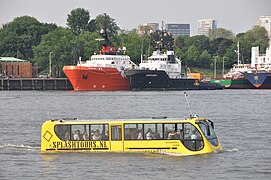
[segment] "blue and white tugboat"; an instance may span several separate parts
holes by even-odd
[[[252,47],[251,60],[251,68],[249,69],[245,72],[244,73],[245,78],[256,88],[259,89],[271,89],[271,43],[268,48],[266,50],[266,54],[260,55],[259,51],[259,47]]]

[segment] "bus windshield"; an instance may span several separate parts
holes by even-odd
[[[218,146],[218,140],[214,130],[214,126],[212,121],[208,120],[202,120],[198,122],[200,128],[202,132],[207,139],[212,145],[217,146]]]

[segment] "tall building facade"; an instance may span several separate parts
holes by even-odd
[[[271,16],[261,16],[258,21],[257,24],[258,25],[263,27],[267,30],[269,39],[269,44],[271,44]]]
[[[186,35],[190,36],[190,24],[166,24],[165,27],[166,31],[173,36],[182,36]]]
[[[209,19],[201,19],[203,20],[198,20],[198,35],[204,35],[208,36],[210,30],[218,29],[217,28],[217,20]]]
[[[159,30],[159,23],[147,23],[146,25],[150,27],[151,27],[151,28],[154,32],[158,30]]]
[[[149,35],[157,30],[159,30],[159,23],[147,23],[143,25],[141,25],[139,26],[138,33],[140,35],[148,34]]]

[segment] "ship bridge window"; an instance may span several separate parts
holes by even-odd
[[[208,121],[201,121],[198,123],[201,130],[204,135],[211,144],[215,146],[218,146],[218,140],[213,127],[214,126],[213,123],[212,123]]]

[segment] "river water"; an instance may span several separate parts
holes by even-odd
[[[226,179],[270,179],[271,175],[271,90],[218,90],[216,91],[188,91],[188,97],[192,111],[202,117],[206,117],[214,121],[216,132],[223,146],[223,151],[219,153],[193,156],[177,156],[145,153],[147,154],[135,153],[54,153],[46,154],[40,153],[41,126],[44,121],[51,118],[70,118],[77,117],[82,119],[91,118],[136,118],[162,116],[184,118],[189,116],[189,112],[183,91],[161,92],[133,92],[129,91],[119,92],[85,92],[63,91],[0,91],[0,179],[105,179]]]

